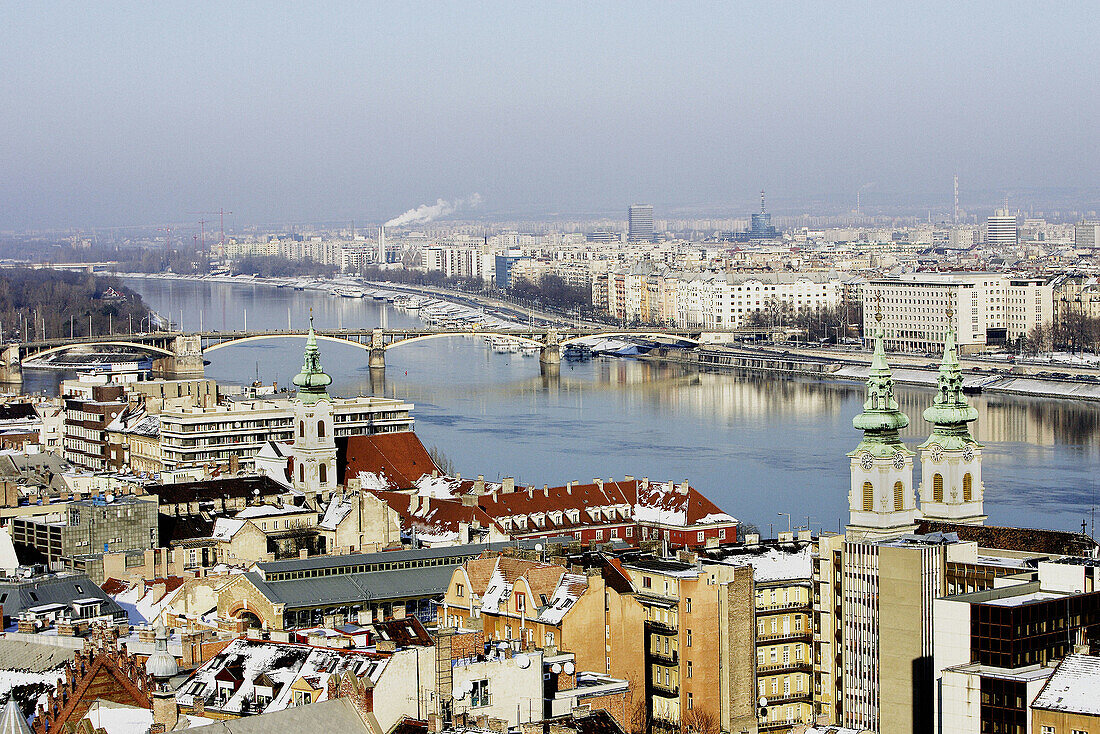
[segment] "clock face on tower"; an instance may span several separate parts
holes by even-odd
[[[905,455],[899,451],[894,454],[892,462],[894,469],[899,471],[903,469],[905,465]]]
[[[872,469],[874,461],[872,455],[869,453],[865,453],[861,456],[860,463],[861,467],[866,471],[870,471]]]
[[[974,450],[972,446],[968,445],[964,448],[963,457],[966,462],[972,461],[974,457]]]
[[[944,448],[938,444],[933,444],[930,448],[930,457],[933,462],[938,463],[944,460]]]

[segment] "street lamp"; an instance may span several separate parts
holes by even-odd
[[[791,513],[786,513],[780,512],[776,514],[781,517],[786,516],[788,520],[788,533],[792,533],[791,518]]]

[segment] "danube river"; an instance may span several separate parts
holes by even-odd
[[[495,355],[480,338],[447,338],[389,349],[385,381],[371,379],[364,350],[322,341],[322,363],[333,378],[333,395],[385,394],[415,403],[416,430],[426,446],[438,446],[463,476],[514,477],[518,483],[553,485],[596,477],[648,476],[652,480],[688,480],[738,519],[757,524],[763,532],[787,528],[787,511],[794,525],[834,531],[847,515],[848,453],[860,440],[850,421],[861,410],[863,384],[696,371],[680,367],[614,358],[562,364],[558,378],[542,378],[537,356]],[[1079,530],[1100,500],[1100,406],[1071,401],[978,396],[971,398],[980,413],[975,435],[985,446],[983,467],[990,524]],[[384,322],[392,327],[421,325],[417,318],[378,301],[341,298],[322,292],[263,286],[134,279],[127,281],[153,309],[191,329],[239,329],[260,328],[305,327],[311,307],[318,326],[368,328]],[[301,365],[303,338],[268,341],[212,351],[206,373],[221,382],[248,383],[257,378],[285,386]],[[899,402],[913,423],[903,436],[912,448],[928,434],[920,414],[933,398],[932,390],[899,387]]]

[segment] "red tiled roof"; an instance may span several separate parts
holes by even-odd
[[[427,497],[387,491],[377,491],[372,494],[385,502],[401,517],[402,529],[407,530],[414,528],[422,532],[427,531],[458,532],[460,523],[472,525],[476,524],[486,528],[494,527],[503,532],[495,520],[478,507],[465,505],[459,500]]]
[[[351,436],[346,439],[345,459],[342,476],[345,483],[357,477],[360,472],[369,472],[384,478],[391,489],[408,489],[422,476],[439,470],[415,433],[410,431],[361,436]]]

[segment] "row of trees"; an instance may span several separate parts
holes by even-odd
[[[239,259],[233,262],[232,269],[233,274],[257,275],[263,277],[332,277],[339,271],[338,267],[317,262],[311,259],[293,260],[278,256],[261,256],[251,255]]]
[[[508,292],[513,297],[519,300],[563,310],[588,307],[591,302],[591,295],[589,289],[580,286],[572,285],[559,276],[550,274],[544,276],[537,283],[524,278],[516,278]]]
[[[745,322],[746,326],[754,328],[792,328],[802,330],[807,341],[819,342],[823,341],[838,342],[846,337],[859,336],[863,315],[862,305],[858,303],[845,303],[835,306],[795,309],[789,302],[772,299],[765,303],[763,310],[751,312]]]
[[[1032,328],[1026,337],[1021,337],[1012,345],[1019,354],[1034,354],[1058,351],[1100,353],[1100,318],[1095,318],[1077,311],[1071,311],[1060,315],[1053,323],[1038,325]]]
[[[79,337],[128,329],[132,323],[134,331],[149,329],[150,310],[143,302],[140,295],[126,287],[116,278],[44,269],[14,268],[0,271],[0,330],[4,339],[21,339]]]

